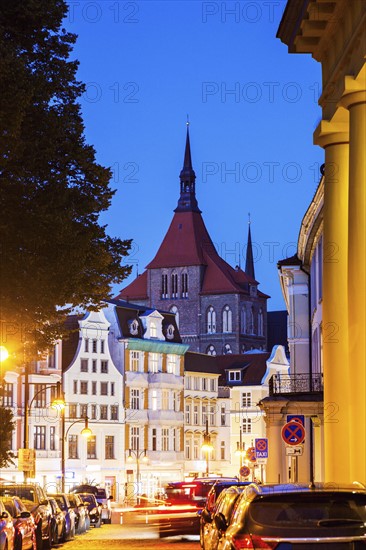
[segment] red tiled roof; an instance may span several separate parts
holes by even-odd
[[[137,300],[143,300],[148,299],[147,292],[147,271],[145,271],[140,275],[126,287],[122,289],[119,295],[114,298],[130,301]]]

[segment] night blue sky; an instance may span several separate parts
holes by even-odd
[[[300,223],[319,181],[319,168],[323,160],[322,150],[312,144],[312,134],[321,116],[317,101],[321,83],[320,66],[308,55],[289,54],[276,35],[285,4],[284,0],[243,1],[239,2],[163,1],[69,0],[70,11],[65,23],[66,28],[79,36],[73,54],[80,62],[79,78],[87,84],[87,90],[81,100],[87,141],[95,147],[98,161],[114,170],[112,185],[117,191],[110,209],[101,217],[111,235],[134,240],[129,262],[135,267],[128,283],[136,276],[137,262],[140,274],[155,254],[170,223],[179,195],[179,173],[182,168],[186,127],[186,117],[189,112],[192,158],[196,176],[197,197],[207,228],[222,257],[231,264],[244,266],[249,212],[251,216],[256,276],[262,291],[270,295],[268,310],[284,309],[276,265],[277,261],[295,253]],[[116,293],[125,283],[114,288]]]

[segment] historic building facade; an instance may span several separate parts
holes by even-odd
[[[195,173],[192,166],[188,126],[183,168],[180,174],[180,197],[170,226],[157,253],[141,275],[121,291],[117,298],[135,302],[150,307],[175,313],[183,341],[191,346],[189,350],[213,355],[236,354],[252,349],[266,349],[267,333],[267,296],[258,289],[258,283],[255,279],[250,227],[249,229],[245,272],[238,266],[233,268],[219,256],[204,223],[197,201],[195,191]]]

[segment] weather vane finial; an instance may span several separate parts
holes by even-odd
[[[249,211],[248,213],[248,223],[250,226],[251,222],[251,216]]]
[[[190,125],[189,118],[189,114],[187,114],[187,119],[186,123],[187,127]]]

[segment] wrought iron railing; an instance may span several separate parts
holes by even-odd
[[[293,394],[302,393],[319,393],[323,391],[323,377],[322,373],[312,374],[313,375],[305,374],[296,374],[292,375],[282,374],[274,374],[269,381],[269,395]]]

